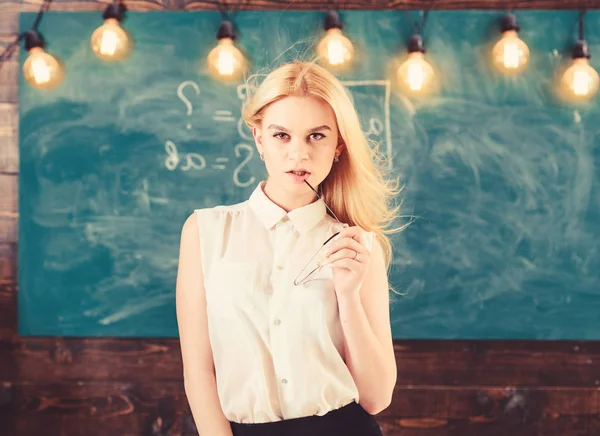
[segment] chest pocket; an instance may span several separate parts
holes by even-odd
[[[219,260],[213,264],[207,281],[205,284],[207,307],[209,314],[218,318],[227,318],[239,316],[240,310],[247,311],[256,303],[256,294],[260,291],[261,287],[258,281],[259,276],[257,262],[249,261],[241,261]]]

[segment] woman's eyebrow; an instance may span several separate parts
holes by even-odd
[[[331,131],[331,128],[327,125],[322,125],[310,129],[309,128],[308,133],[310,133],[322,130],[327,130]],[[286,132],[289,132],[289,130],[281,126],[274,124],[270,124],[272,125],[269,125],[268,129],[279,130]]]

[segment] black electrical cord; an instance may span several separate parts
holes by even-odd
[[[579,13],[579,40],[584,40],[584,20],[585,10],[581,10]]]
[[[19,44],[22,39],[27,37],[31,40],[34,40],[43,44],[43,40],[37,32],[40,23],[44,13],[48,11],[52,0],[44,0],[44,1],[37,15],[34,23],[29,31],[19,34],[15,40],[7,46],[7,48],[0,55],[0,69],[6,60],[11,58]]]
[[[412,26],[413,30],[413,34],[410,39],[408,45],[408,51],[411,53],[415,52],[419,52],[424,53],[426,50],[423,43],[422,32],[426,23],[429,11],[429,8],[424,11],[424,12],[418,25],[413,19],[410,13],[410,11],[406,11]]]
[[[416,34],[421,34],[426,22],[429,11],[429,9],[425,10],[418,25],[417,24],[413,19],[410,13],[410,11],[406,11],[410,21],[413,28],[413,33]]]
[[[234,9],[230,11],[228,6],[225,2],[224,6],[220,1],[217,1],[216,7],[220,13],[222,20],[222,22],[217,33],[216,38],[219,40],[225,38],[229,38],[235,40],[237,36],[233,22],[233,20],[240,8]]]
[[[584,22],[585,10],[580,10],[579,14],[578,27],[578,40],[576,43],[572,53],[572,59],[584,58],[589,59],[591,58],[591,54],[584,38]]]

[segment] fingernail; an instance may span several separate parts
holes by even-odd
[[[343,227],[345,227],[345,228],[349,227],[349,225],[345,223],[344,222]]]

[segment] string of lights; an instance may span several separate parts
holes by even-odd
[[[37,36],[30,36],[31,39],[36,37],[41,40],[41,36],[37,35],[37,30],[43,15],[49,8],[50,4],[53,0],[44,0],[36,17],[36,19],[30,31],[19,34],[15,40],[11,43],[10,43],[2,54],[0,54],[0,69],[2,66],[3,62],[11,58],[14,53],[19,45],[21,40],[26,37],[26,34],[28,33],[32,35],[36,34]]]
[[[0,55],[0,66],[11,58],[22,40],[29,55],[23,66],[24,77],[30,85],[39,88],[51,88],[62,82],[65,70],[63,65],[51,54],[46,51],[46,42],[38,28],[45,12],[49,10],[52,0],[44,0],[31,29],[20,34]],[[396,71],[397,81],[408,93],[425,94],[436,86],[435,70],[426,54],[423,31],[429,13],[429,9],[422,14],[419,24],[413,20],[411,13],[407,11],[413,31],[407,46],[406,57]],[[218,4],[222,20],[216,35],[218,43],[209,53],[206,60],[210,72],[217,78],[224,81],[238,81],[249,68],[251,62],[235,44],[237,35],[232,14]],[[122,0],[115,0],[107,6],[102,15],[104,23],[93,32],[90,40],[91,48],[97,57],[107,61],[123,61],[133,50],[133,39],[121,25],[128,10]],[[571,64],[563,73],[560,82],[563,92],[572,99],[583,100],[591,98],[598,91],[599,75],[589,63],[591,54],[584,36],[584,22],[585,10],[580,10],[578,20],[578,38],[571,53]],[[500,25],[501,37],[494,45],[491,51],[491,60],[497,69],[507,74],[520,73],[528,64],[530,53],[528,46],[519,36],[520,27],[513,9],[504,15]],[[352,42],[343,33],[343,22],[338,12],[332,9],[326,13],[323,29],[325,34],[316,47],[318,61],[334,71],[348,70],[352,65],[355,54]]]

